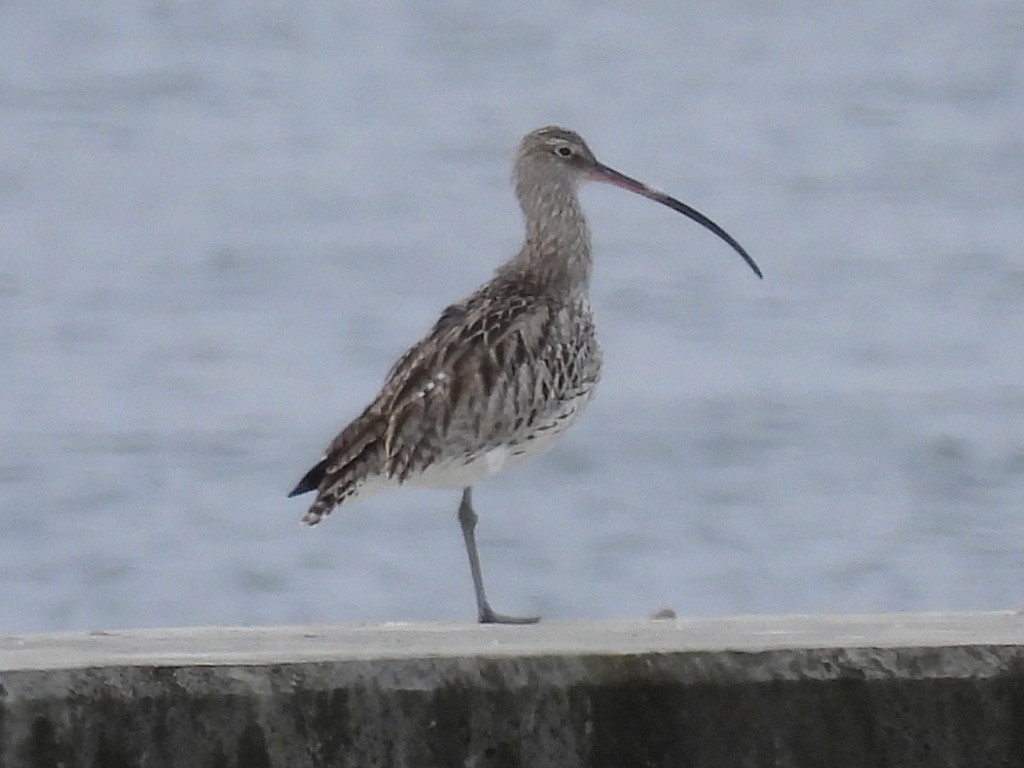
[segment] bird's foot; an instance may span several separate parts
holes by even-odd
[[[540,616],[526,617],[520,617],[501,614],[494,612],[488,605],[480,610],[478,617],[479,623],[484,624],[534,624],[540,621]]]

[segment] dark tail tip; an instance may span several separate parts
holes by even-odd
[[[289,498],[316,490],[320,485],[325,475],[329,458],[325,457],[307,472],[294,488],[288,495]]]

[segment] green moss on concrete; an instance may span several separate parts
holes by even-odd
[[[55,727],[49,718],[43,715],[32,716],[29,736],[18,751],[19,757],[23,764],[32,768],[58,768],[67,764],[71,757],[71,750],[70,745],[59,744]]]
[[[1004,645],[942,648],[712,652],[391,659],[241,666],[119,667],[67,670],[0,672],[0,768],[161,768],[184,765],[206,768],[379,768],[472,766],[476,768],[586,768],[760,766],[783,768],[810,766],[909,768],[919,766],[1024,766],[1024,649]]]
[[[238,740],[236,766],[250,768],[273,768],[273,762],[270,756],[264,734],[260,727],[254,723],[250,723],[243,728]]]
[[[353,742],[352,706],[354,700],[358,703],[358,692],[343,688],[334,688],[323,690],[303,688],[283,697],[294,724],[296,734],[308,744],[311,758],[317,765],[338,765],[345,752],[351,749]]]

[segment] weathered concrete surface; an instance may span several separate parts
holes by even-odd
[[[219,768],[277,766],[553,767],[708,766],[1024,766],[1024,617],[1017,613],[780,617],[602,623],[545,623],[530,627],[403,625],[272,628],[218,628],[0,637],[0,764],[3,768],[215,766]]]

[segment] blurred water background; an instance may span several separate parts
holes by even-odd
[[[508,183],[510,156],[523,132],[552,122],[578,129],[605,163],[666,189],[719,221],[756,256],[766,275],[761,283],[723,242],[669,210],[605,186],[583,192],[597,250],[593,295],[605,352],[605,379],[584,419],[552,453],[477,488],[483,566],[495,608],[556,618],[644,616],[668,605],[683,615],[1021,608],[1024,599],[1024,5],[1016,0],[857,2],[488,2],[37,2],[18,0],[0,5],[0,632],[145,626],[474,619],[472,591],[455,514],[458,493],[405,490],[358,502],[311,531],[298,524],[309,498],[284,498],[330,437],[372,397],[393,359],[432,323],[443,306],[475,287],[520,245],[520,219]]]

